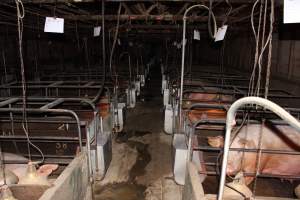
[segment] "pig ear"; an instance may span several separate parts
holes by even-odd
[[[58,166],[57,164],[44,164],[46,165],[42,165],[37,171],[40,175],[45,176],[46,176],[50,175],[53,171],[57,170]]]

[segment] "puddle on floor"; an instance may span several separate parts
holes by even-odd
[[[144,192],[147,188],[145,186],[129,183],[120,183],[116,184],[111,184],[103,186],[99,189],[94,190],[94,199],[97,200],[141,200],[145,199],[145,196]]]
[[[152,134],[148,131],[129,131],[129,133],[122,133],[117,136],[116,141],[120,143],[126,143],[129,147],[137,150],[138,154],[136,162],[130,170],[129,173],[129,179],[127,182],[112,184],[108,184],[103,186],[99,186],[95,185],[94,190],[94,199],[97,200],[141,200],[145,199],[145,194],[146,186],[137,184],[135,178],[143,175],[146,173],[145,169],[148,164],[151,160],[151,156],[148,150],[148,144],[143,143],[138,141],[130,140],[128,138],[135,137],[141,137],[147,134]]]
[[[151,156],[148,150],[148,144],[145,144],[141,142],[134,141],[128,140],[127,143],[131,148],[136,148],[138,152],[138,155],[136,163],[133,166],[129,173],[130,181],[135,181],[135,179],[136,177],[144,175],[146,173],[145,169],[148,164],[151,160]]]
[[[120,143],[124,143],[128,141],[129,138],[136,137],[142,137],[148,134],[151,134],[151,132],[149,131],[131,130],[127,130],[126,132],[122,132],[118,133],[118,134],[116,138],[116,142]]]

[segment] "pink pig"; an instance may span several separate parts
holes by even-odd
[[[9,163],[11,161],[18,161],[23,163],[25,164],[5,164],[5,168],[8,170],[12,171],[19,179],[20,180],[26,175],[28,166],[28,159],[22,156],[16,154],[3,152],[4,160],[4,161]],[[58,168],[58,165],[56,164],[44,164],[46,165],[41,165],[37,170],[37,175],[46,179],[50,174]]]
[[[261,140],[261,149],[270,150],[276,150],[300,152],[300,133],[291,127],[284,125],[266,125],[252,124],[247,126],[243,126],[232,141],[230,148],[258,149],[259,145],[260,133],[262,133]],[[263,174],[275,175],[298,176],[300,175],[300,155],[277,154],[271,153],[261,153],[259,172]],[[255,173],[258,153],[254,152],[230,151],[228,159],[227,174],[230,175],[234,175],[241,171],[248,173]],[[208,144],[214,147],[223,147],[224,143],[224,139],[221,135],[216,137],[208,137]],[[254,177],[246,177],[246,183],[249,184],[253,181]]]

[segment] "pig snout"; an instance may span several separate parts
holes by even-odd
[[[47,178],[52,172],[58,168],[58,165],[52,164],[48,164],[42,165],[37,171],[33,163],[29,162],[27,168],[27,173],[20,179],[19,184],[29,184],[46,185],[50,185],[50,184]]]

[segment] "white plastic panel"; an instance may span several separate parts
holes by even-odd
[[[125,107],[125,103],[118,103],[118,107],[115,111],[114,114],[114,127],[116,132],[121,132],[123,130],[124,124],[124,117],[123,119],[124,114],[123,110]]]
[[[136,104],[136,92],[135,88],[131,88],[133,89],[126,89],[127,99],[127,107],[130,108],[134,108]]]
[[[136,81],[135,83],[135,87],[137,96],[141,95],[140,94],[141,85],[140,81]]]
[[[169,134],[172,134],[173,132],[173,109],[171,105],[166,105],[165,110],[164,125],[164,131]]]
[[[173,139],[174,157],[173,171],[174,175],[175,182],[180,185],[184,185],[185,181],[185,174],[186,170],[187,156],[188,150],[186,145],[185,136],[182,134],[175,134]]]
[[[169,104],[169,96],[170,94],[169,89],[164,89],[163,96],[163,105],[165,106]]]

